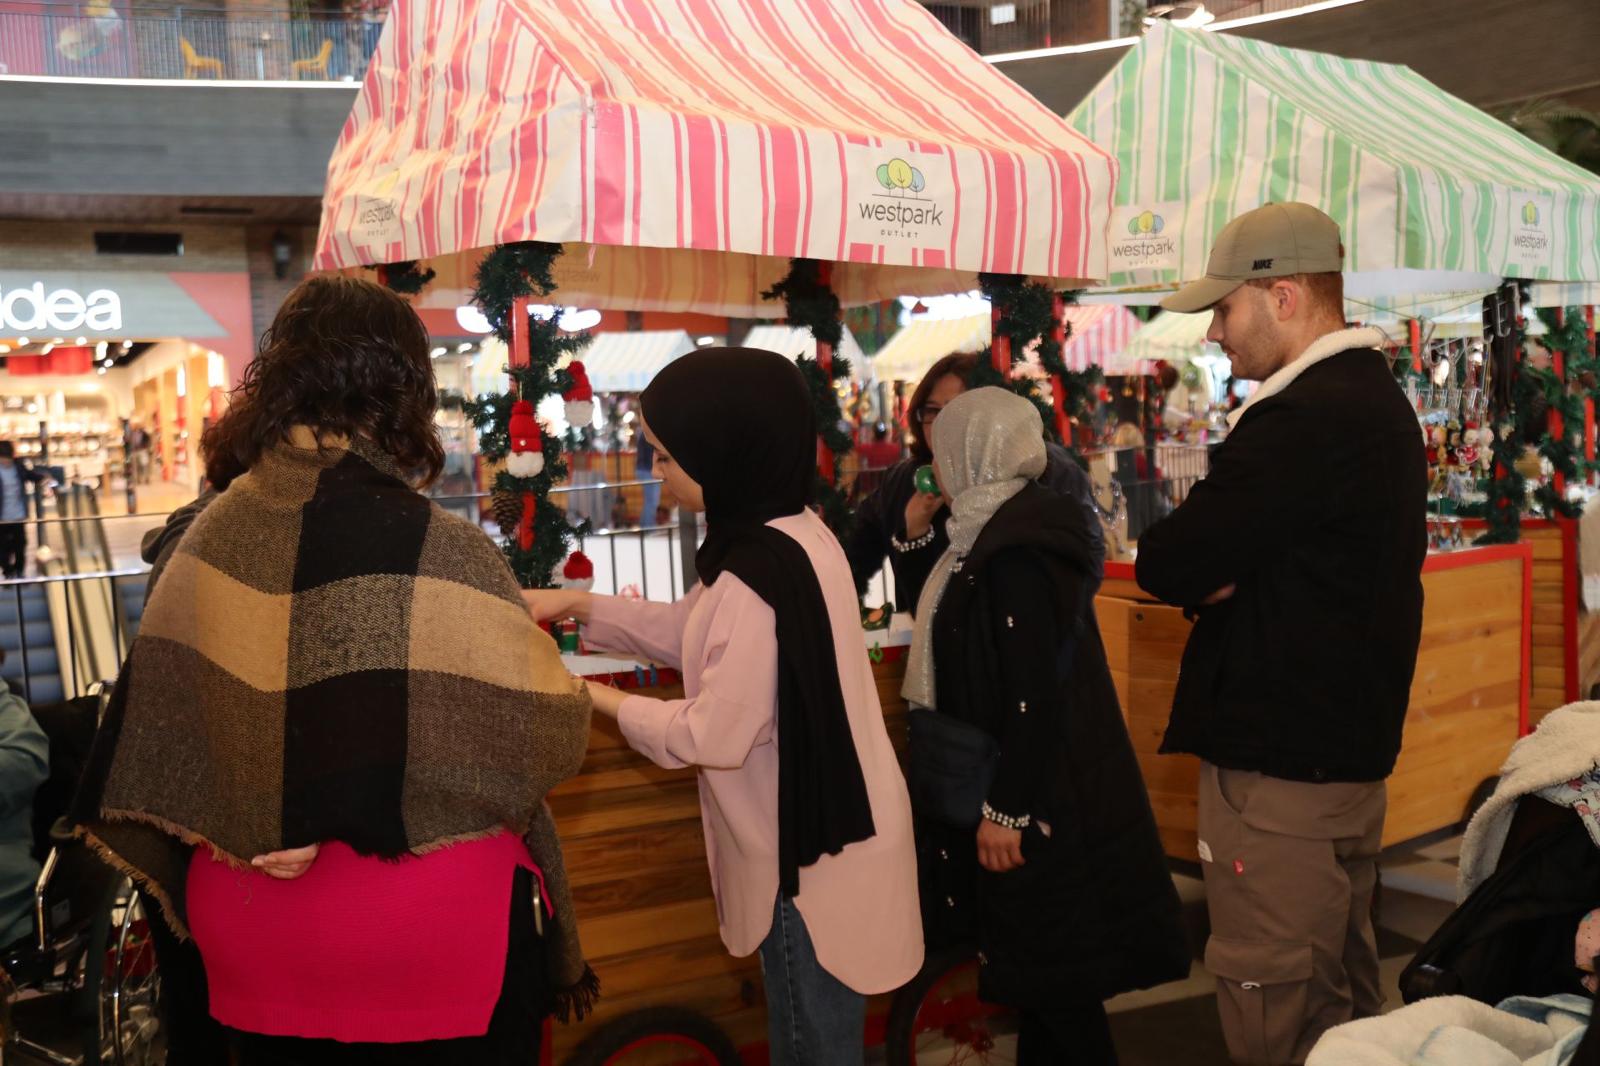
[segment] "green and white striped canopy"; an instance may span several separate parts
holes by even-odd
[[[1158,22],[1069,116],[1068,123],[1114,154],[1121,167],[1110,231],[1109,289],[1166,289],[1204,274],[1211,240],[1232,217],[1264,203],[1297,200],[1317,205],[1339,222],[1346,247],[1347,290],[1356,296],[1456,292],[1494,287],[1502,276],[1600,282],[1600,178],[1566,161],[1402,66],[1352,60]]]

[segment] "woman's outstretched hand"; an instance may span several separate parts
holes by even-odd
[[[300,848],[283,850],[254,858],[250,864],[258,871],[276,879],[291,880],[301,877],[311,868],[320,850],[319,843]]]
[[[583,622],[588,622],[591,594],[576,590],[560,589],[542,590],[525,590],[521,593],[526,609],[536,623],[574,619]]]
[[[621,704],[625,698],[625,694],[616,688],[590,681],[586,683],[595,711],[614,719],[618,717]]]

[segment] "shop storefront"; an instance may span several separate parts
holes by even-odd
[[[224,409],[227,391],[242,373],[252,351],[251,288],[240,239],[237,270],[172,270],[171,257],[151,255],[148,270],[124,265],[135,256],[119,254],[114,270],[81,265],[86,256],[69,241],[56,249],[29,247],[26,255],[7,255],[0,271],[0,352],[6,367],[0,374],[0,437],[14,442],[19,453],[57,469],[68,479],[98,483],[136,465],[126,443],[132,428],[146,481],[192,492],[200,477],[196,445],[206,423]],[[224,265],[208,248],[202,266]],[[0,230],[0,245],[10,245],[5,231]]]

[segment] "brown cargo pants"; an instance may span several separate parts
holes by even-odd
[[[1302,783],[1202,764],[1198,802],[1200,852],[1212,932],[1205,953],[1205,966],[1217,979],[1218,1008],[1231,1059],[1250,1066],[1295,1066],[1303,1061],[1324,1032],[1337,1024],[1378,1014],[1383,1002],[1371,909],[1386,802],[1384,783]]]

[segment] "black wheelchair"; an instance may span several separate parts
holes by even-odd
[[[36,798],[35,840],[41,868],[34,899],[35,932],[31,938],[0,949],[0,968],[7,977],[4,1040],[0,1044],[0,1061],[46,1063],[55,1066],[162,1066],[166,1052],[158,1010],[162,984],[143,903],[130,881],[98,857],[84,842],[73,837],[62,818],[110,690],[104,687],[93,694],[34,712],[51,743],[50,779]]]

